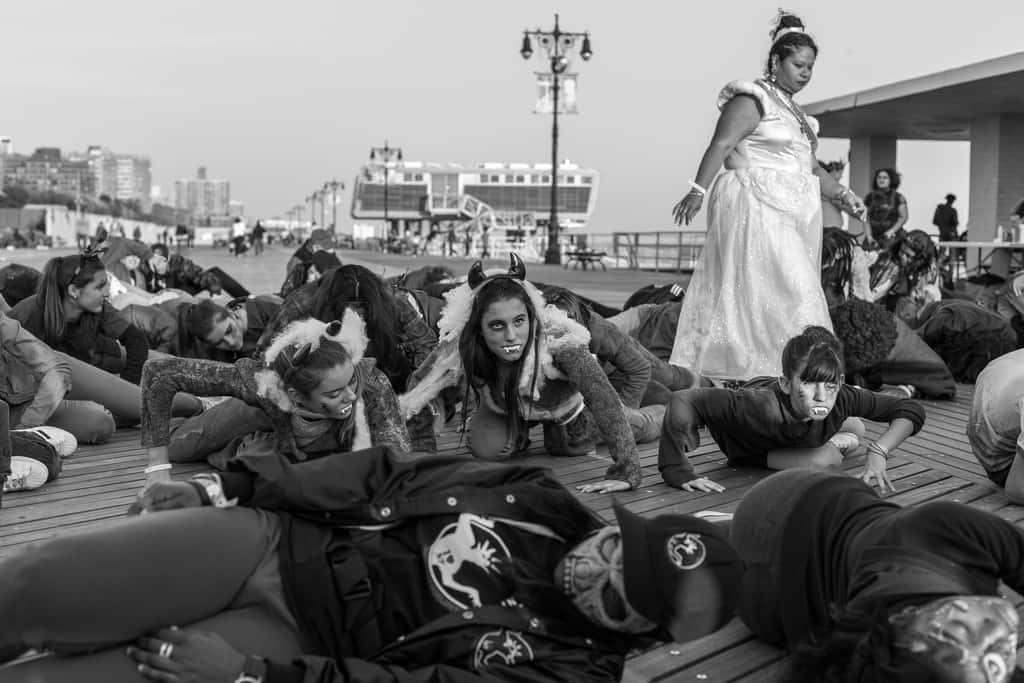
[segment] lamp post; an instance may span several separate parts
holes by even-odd
[[[332,200],[332,230],[337,231],[336,221],[337,211],[337,191],[346,189],[344,183],[336,180],[336,178],[324,183],[323,190],[325,194],[328,190],[331,192]]]
[[[370,158],[373,162],[379,155],[384,167],[384,213],[385,229],[387,233],[385,239],[390,238],[391,232],[388,214],[389,206],[388,196],[389,176],[389,165],[394,158],[398,161],[402,161],[402,152],[401,148],[390,147],[386,140],[384,146],[371,148]]]
[[[317,198],[317,193],[315,190],[305,201],[309,202],[310,207],[310,211],[311,221],[313,216],[315,216],[315,210]]]
[[[303,221],[303,215],[305,208],[305,204],[295,205],[294,210],[297,217],[297,221],[300,228]]]
[[[524,30],[520,54],[527,61],[533,54],[531,38],[535,39],[544,49],[549,59],[552,79],[552,155],[550,212],[548,230],[548,243],[545,255],[545,264],[560,264],[559,231],[557,202],[558,170],[558,128],[560,77],[567,69],[578,39],[582,38],[579,54],[584,61],[588,61],[593,54],[588,32],[579,33],[561,31],[559,24],[559,16],[556,12],[554,28],[550,31],[534,30]]]

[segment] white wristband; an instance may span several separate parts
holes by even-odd
[[[167,470],[172,470],[172,464],[168,463],[158,464],[149,466],[144,469],[144,473],[148,475],[155,472]]]
[[[707,189],[703,187],[697,183],[691,178],[688,182],[690,187],[702,196],[707,196]]]
[[[223,491],[223,486],[222,481],[219,475],[215,473],[205,473],[192,476],[192,481],[203,487],[213,506],[220,508],[233,507],[238,504],[238,498],[227,499]]]

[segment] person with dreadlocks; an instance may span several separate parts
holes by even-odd
[[[323,322],[309,318],[290,323],[272,342],[260,359],[242,358],[231,364],[203,359],[163,358],[150,360],[144,368],[142,403],[142,443],[148,450],[147,484],[168,480],[172,462],[196,461],[217,453],[210,461],[217,466],[268,457],[299,461],[379,445],[392,445],[403,450],[410,450],[407,430],[387,378],[365,354],[367,343],[364,323],[356,313],[347,310],[342,321]],[[169,405],[178,391],[206,397],[232,397],[171,430]],[[274,431],[275,439],[242,439],[249,434]]]
[[[918,315],[926,305],[942,298],[939,286],[940,274],[937,249],[930,235],[919,229],[897,235],[871,268],[871,287],[876,288],[889,284],[883,304],[912,327],[916,327]]]
[[[590,332],[555,306],[547,305],[539,290],[526,279],[525,264],[513,253],[509,271],[486,277],[479,260],[472,265],[466,282],[446,294],[447,303],[439,325],[441,332],[438,346],[410,380],[410,389],[398,399],[406,416],[416,414],[443,390],[465,378],[467,386],[463,404],[463,424],[468,423],[468,446],[475,457],[488,460],[506,460],[523,455],[529,446],[528,430],[535,423],[543,424],[545,449],[552,455],[585,455],[593,449],[599,431],[613,460],[603,481],[579,487],[584,492],[609,492],[637,488],[642,476],[635,441],[620,399],[595,358],[589,353]],[[466,421],[471,398],[477,402],[471,421]]]
[[[1016,592],[1024,590],[1024,531],[995,514],[953,501],[934,501],[907,508],[885,499],[859,479],[832,472],[795,470],[772,474],[745,493],[731,522],[730,539],[746,566],[739,593],[738,615],[760,640],[792,652],[789,669],[780,679],[794,683],[1005,683],[1024,680],[1016,665],[1019,618],[1013,603],[1002,596],[1000,581]]]
[[[872,288],[870,267],[878,260],[878,252],[874,250],[866,251],[858,242],[855,236],[837,228],[825,228],[823,232],[821,281],[829,307],[833,307],[851,297],[873,302],[878,301],[884,297],[892,285],[892,280],[888,279],[878,282]]]

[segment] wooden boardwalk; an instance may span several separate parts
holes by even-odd
[[[61,479],[35,491],[5,495],[0,515],[0,558],[25,545],[63,533],[92,528],[123,515],[144,481],[145,455],[136,429],[120,430],[108,445],[83,447],[66,461]],[[890,461],[890,474],[897,490],[886,497],[907,506],[938,499],[960,501],[995,513],[1018,524],[1024,520],[1024,507],[1011,504],[1002,492],[987,481],[982,470],[971,455],[964,431],[973,387],[961,385],[956,401],[926,402],[928,418],[922,431],[904,444]],[[685,645],[668,644],[632,657],[628,665],[624,681],[769,681],[784,664],[783,652],[758,642],[738,620],[713,635]],[[697,494],[671,489],[661,483],[656,466],[656,443],[640,447],[646,476],[640,489],[615,495],[631,509],[648,516],[669,512],[691,513],[706,510],[733,512],[745,492],[768,472],[727,466],[721,453],[705,432],[702,436],[703,446],[691,457],[698,472],[724,484],[726,491],[719,494]],[[541,454],[542,433],[537,429],[528,462],[552,467],[568,488],[600,478],[609,461],[602,447],[596,457],[555,458]],[[608,521],[613,519],[611,495],[577,494]],[[465,451],[453,423],[439,440],[442,452]],[[205,469],[204,465],[175,466],[174,478],[184,478]],[[858,472],[863,456],[847,459],[846,470]],[[869,433],[877,435],[883,426],[869,424]]]
[[[144,481],[145,452],[140,447],[138,429],[120,430],[107,445],[84,447],[66,461],[62,478],[36,491],[6,495],[0,512],[0,558],[25,545],[54,536],[96,527],[123,515]],[[922,432],[906,441],[890,462],[890,473],[897,490],[887,497],[906,506],[940,499],[958,501],[993,512],[1016,523],[1024,522],[1024,506],[1015,506],[985,478],[982,468],[972,457],[965,435],[965,426],[974,387],[961,384],[955,401],[939,402],[925,401],[928,417]],[[630,658],[624,681],[772,681],[785,664],[783,652],[758,642],[737,619],[717,633],[685,645],[666,644]],[[733,512],[745,492],[768,472],[727,466],[721,453],[705,432],[702,436],[703,446],[691,457],[697,470],[727,487],[721,494],[686,493],[662,485],[656,466],[656,443],[640,447],[645,473],[642,487],[616,496],[631,509],[645,515],[673,512],[689,513],[705,510]],[[674,281],[672,276],[613,272],[594,274],[531,266],[532,279],[573,286],[586,295],[593,286],[609,305],[619,305],[631,291],[646,283]],[[609,461],[601,448],[597,457],[554,458],[541,454],[542,434],[537,429],[529,462],[551,466],[568,488],[600,478]],[[217,261],[199,254],[204,265],[220,265],[236,272],[267,270],[268,261]],[[585,502],[608,520],[613,519],[611,495],[578,494]],[[457,432],[451,424],[439,442],[445,452],[464,450]],[[181,479],[206,468],[202,465],[175,466],[174,476]],[[848,459],[844,469],[857,473],[863,463],[863,456]],[[876,436],[884,427],[869,424],[869,433]],[[270,265],[275,281],[281,268]],[[253,291],[272,291],[268,285]]]

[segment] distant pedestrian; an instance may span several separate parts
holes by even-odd
[[[132,236],[135,241],[141,241],[142,237],[141,226],[136,225],[133,231]]]
[[[481,252],[480,259],[490,258],[489,245],[490,247],[490,233],[489,229],[485,227],[482,232],[481,237]]]
[[[264,237],[266,232],[261,223],[258,219],[252,231],[252,243],[255,255],[259,255],[263,253],[264,247]]]
[[[957,196],[948,193],[945,197],[945,203],[938,205],[934,213],[933,220],[933,224],[938,228],[940,241],[953,241],[957,240],[957,230],[959,223],[957,210],[953,206]]]
[[[456,256],[455,249],[456,237],[454,227],[453,225],[449,225],[446,235],[447,256]]]
[[[231,231],[232,239],[232,249],[236,258],[243,255],[247,249],[246,240],[246,234],[247,232],[244,220],[240,217],[236,217],[233,222]]]

